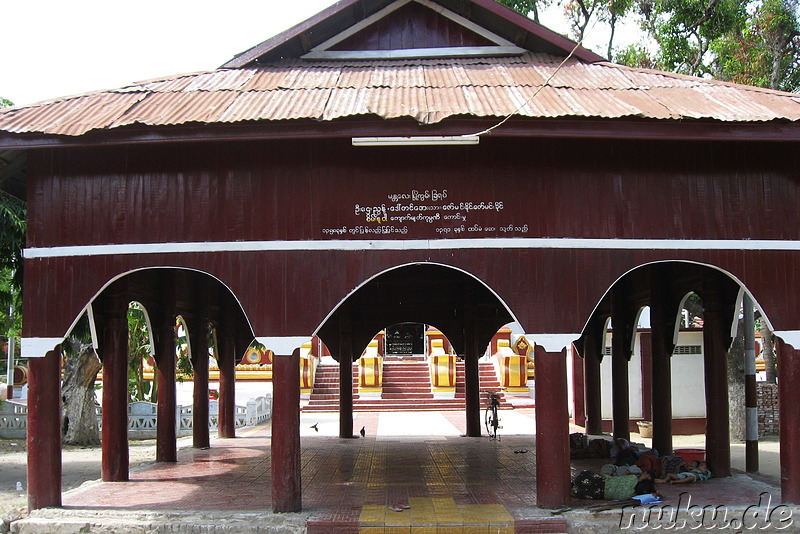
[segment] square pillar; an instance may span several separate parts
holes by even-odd
[[[27,443],[28,457],[27,470],[28,506],[30,510],[48,507],[61,507],[62,469],[61,430],[60,347],[39,358],[30,358],[28,362],[28,386]]]
[[[730,447],[727,359],[729,333],[729,322],[724,320],[722,307],[718,290],[713,282],[705,285],[701,296],[704,310],[703,340],[704,344],[704,373],[706,405],[706,458],[710,461],[712,473],[716,477],[730,477]]]
[[[194,373],[193,378],[193,447],[201,449],[210,447],[209,426],[209,411],[208,386],[209,382],[208,341],[208,321],[204,318],[199,318],[189,323],[190,350]]]
[[[558,352],[546,352],[545,347],[536,344],[535,351],[536,383],[535,393],[536,411],[536,468],[537,502],[539,507],[551,508],[569,503],[571,487],[569,445],[569,423],[567,381],[566,352],[565,348]]]
[[[103,331],[101,350],[103,368],[102,423],[102,480],[107,482],[112,481],[127,481],[129,477],[128,412],[128,332],[127,317],[128,301],[123,294],[115,294],[104,300],[102,317]]]
[[[157,401],[156,462],[177,462],[177,450],[176,383],[175,318],[172,314],[160,314],[156,328],[156,344],[155,351],[157,386]]]
[[[592,435],[602,434],[602,417],[601,406],[602,402],[601,379],[601,365],[602,353],[605,337],[605,318],[601,320],[597,319],[591,323],[584,334],[583,351],[584,402],[586,418],[585,425],[586,433]]]
[[[235,339],[224,324],[222,333],[218,337],[218,360],[220,389],[218,427],[218,435],[222,438],[232,438],[236,437],[235,396],[235,370],[236,364]]]
[[[272,503],[274,512],[300,512],[302,507],[300,438],[300,398],[299,347],[291,356],[275,355],[273,361],[273,410],[271,444]]]
[[[800,504],[800,390],[797,386],[800,382],[800,351],[784,341],[780,336],[776,338],[779,355],[778,374],[779,407],[780,411],[779,429],[780,435],[780,459],[781,501],[785,504]],[[800,333],[794,332],[795,342],[800,342]]]

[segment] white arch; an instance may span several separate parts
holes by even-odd
[[[478,277],[467,271],[459,267],[436,262],[431,262],[427,261],[423,262],[418,261],[416,262],[411,262],[391,267],[373,275],[363,281],[338,302],[320,323],[314,331],[313,335],[317,335],[322,327],[348,299],[373,280],[395,270],[416,265],[437,266],[460,272],[475,280],[490,292],[503,306],[513,320],[512,322],[519,324],[518,320],[508,305],[491,287]]]
[[[43,357],[57,345],[63,342],[68,334],[76,325],[84,313],[88,315],[93,344],[96,348],[98,339],[92,305],[103,291],[116,281],[124,277],[137,272],[164,269],[170,269],[200,273],[217,281],[231,294],[242,311],[245,319],[252,332],[252,325],[238,297],[225,282],[216,276],[203,270],[194,268],[162,265],[133,269],[122,272],[112,277],[96,291],[89,301],[78,313],[61,337],[49,338],[22,338],[21,349],[23,358]],[[152,336],[152,330],[148,313],[145,313]]]
[[[760,311],[770,330],[774,331],[771,323],[765,311],[752,293],[740,279],[726,270],[712,264],[689,260],[681,260],[672,259],[668,260],[661,260],[644,263],[630,269],[618,277],[607,289],[598,301],[584,324],[584,329],[594,313],[598,308],[600,304],[609,293],[614,286],[624,277],[630,273],[646,266],[665,263],[671,263],[692,264],[710,268],[718,271],[724,274],[737,283],[739,290],[736,309],[741,305],[742,299],[745,292],[750,296],[756,306]],[[737,321],[733,320],[731,337],[735,337],[736,331]],[[688,292],[681,301],[681,308],[688,296]],[[678,323],[676,323],[676,330],[674,339],[677,340],[677,335]]]

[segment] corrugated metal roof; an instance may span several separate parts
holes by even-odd
[[[603,62],[591,64],[572,59],[559,70],[560,58],[540,53],[529,53],[518,57],[363,61],[320,61],[288,60],[255,68],[224,69],[143,82],[116,90],[104,91],[40,103],[26,107],[0,110],[0,131],[78,136],[93,130],[106,130],[135,124],[158,125],[202,124],[309,119],[327,121],[358,115],[385,118],[409,117],[427,125],[454,116],[503,117],[512,113],[533,118],[573,117],[596,118],[709,119],[724,122],[800,121],[800,99],[798,95],[655,71],[630,68]]]

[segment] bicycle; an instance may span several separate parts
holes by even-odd
[[[488,404],[485,413],[485,424],[490,440],[500,440],[497,436],[497,429],[502,428],[500,425],[500,420],[498,416],[498,409],[500,405],[500,391],[484,391],[487,395]]]

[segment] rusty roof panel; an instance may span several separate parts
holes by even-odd
[[[188,92],[195,91],[211,91],[240,90],[253,76],[255,72],[251,69],[245,69],[241,70],[220,70],[202,74],[195,76],[191,83],[186,86],[184,90]]]
[[[3,130],[15,133],[24,133],[37,132],[68,135],[81,135],[101,124],[112,122],[138,101],[144,98],[144,94],[124,94],[102,93],[97,95],[77,97],[19,109],[11,108],[2,115]]]
[[[542,86],[546,81],[549,74],[545,75],[539,70],[538,65],[511,64],[503,66],[503,70],[509,75],[512,80],[512,85],[533,86]]]
[[[682,91],[671,88],[656,87],[649,90],[648,93],[652,95],[654,99],[674,112],[683,118],[703,119],[708,118],[719,117],[719,120],[731,120],[731,119],[726,109],[707,97],[701,91],[693,91],[692,98],[686,98]]]
[[[304,89],[308,90],[315,89],[326,89],[336,87],[339,76],[339,69],[335,68],[314,68],[301,71],[301,75],[295,78],[292,89]]]
[[[337,82],[336,87],[343,88],[379,87],[383,86],[385,87],[389,85],[383,81],[385,69],[373,69],[366,67],[360,67],[346,66],[341,68]]]
[[[386,70],[384,76],[388,87],[426,87],[424,71],[422,65],[403,65],[396,68]]]
[[[151,92],[179,92],[185,90],[194,80],[194,75],[183,75],[172,78],[168,78],[141,82],[135,85],[124,89],[129,90]]]
[[[282,120],[308,118],[321,120],[330,94],[327,90],[300,91],[294,98],[284,98],[290,90],[276,90],[268,92],[261,92],[243,95],[241,103],[237,100],[229,111],[234,112],[234,107],[248,103],[252,106],[261,106],[258,116],[252,117],[252,119],[259,120]],[[233,122],[244,118],[238,118],[227,122]]]
[[[659,119],[679,119],[681,116],[673,112],[670,109],[654,99],[646,91],[630,90],[613,91],[613,97],[619,101],[621,105],[629,107],[632,110],[629,116],[644,117],[649,117]]]
[[[531,110],[528,116],[533,117],[549,117],[568,116],[573,114],[573,112],[560,96],[560,92],[550,86],[545,86],[534,92],[535,96],[526,95],[524,102],[526,107]]]
[[[0,132],[80,135],[92,130],[115,128],[138,123],[153,125],[301,119],[330,120],[357,115],[370,115],[383,118],[410,117],[422,123],[434,123],[452,116],[503,117],[513,113],[530,117],[585,117],[606,118],[635,117],[655,119],[707,119],[725,122],[754,122],[776,120],[800,121],[800,99],[797,95],[662,72],[625,67],[604,62],[589,65],[572,59],[559,69],[562,59],[544,54],[524,54],[518,57],[316,62],[289,60],[254,68],[226,69],[140,82],[127,87],[45,102],[27,107],[0,110]],[[543,85],[552,76],[551,84]]]
[[[516,79],[511,70],[517,65],[476,65],[464,71],[471,85],[502,86],[509,87],[519,85],[540,85],[545,81],[537,76],[536,73],[526,79],[522,77]],[[529,73],[534,72],[530,69],[527,69]]]
[[[167,93],[156,93],[150,94],[144,99],[133,106],[124,114],[110,125],[110,128],[138,123],[152,125],[182,124],[190,122],[212,122],[216,117],[220,116],[235,97],[236,93],[227,91],[217,92]]]

